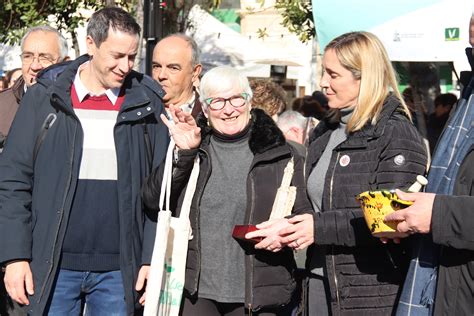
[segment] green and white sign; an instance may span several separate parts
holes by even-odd
[[[459,37],[460,31],[460,29],[458,28],[446,28],[445,31],[445,40],[448,41],[459,41],[460,39],[460,35]]]
[[[325,47],[329,41],[341,34],[351,31],[369,31],[375,34],[381,39],[393,61],[442,61],[465,60],[464,48],[469,46],[468,35],[469,21],[474,8],[473,0],[349,0],[312,0],[314,18],[318,39],[321,49]]]

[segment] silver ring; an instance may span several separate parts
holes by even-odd
[[[296,240],[294,241],[297,247],[299,247],[299,245],[298,240]]]

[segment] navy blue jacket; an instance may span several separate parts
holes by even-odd
[[[42,315],[51,292],[54,278],[57,272],[63,242],[77,183],[82,152],[83,132],[81,125],[73,110],[70,95],[71,86],[79,65],[87,60],[89,56],[82,56],[74,61],[53,66],[45,71],[37,83],[29,89],[22,100],[0,160],[0,262],[22,259],[30,260],[35,290],[34,295],[30,297],[29,314]],[[160,86],[147,76],[133,71],[124,81],[125,99],[118,114],[114,130],[117,157],[120,229],[120,262],[127,305],[127,314],[132,315],[139,306],[138,301],[139,293],[133,290],[141,264],[150,263],[156,226],[153,214],[143,208],[139,188],[152,167],[158,166],[163,160],[169,139],[166,127],[158,117],[163,111],[162,97],[164,93]],[[34,148],[42,126],[49,115],[53,118],[35,158]],[[146,146],[147,139],[151,145]]]

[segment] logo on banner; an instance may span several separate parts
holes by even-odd
[[[445,41],[459,41],[460,39],[460,29],[458,28],[445,28]]]

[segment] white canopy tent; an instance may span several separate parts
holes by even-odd
[[[205,69],[221,65],[227,65],[235,67],[243,72],[250,77],[270,77],[270,65],[283,65],[288,66],[287,71],[287,78],[298,80],[298,85],[307,87],[307,91],[311,91],[311,76],[313,75],[311,69],[316,67],[310,67],[312,50],[311,43],[307,44],[290,40],[285,40],[274,43],[254,37],[247,37],[233,30],[196,5],[190,12],[189,17],[191,21],[191,27],[186,32],[195,39],[201,51],[201,62]]]

